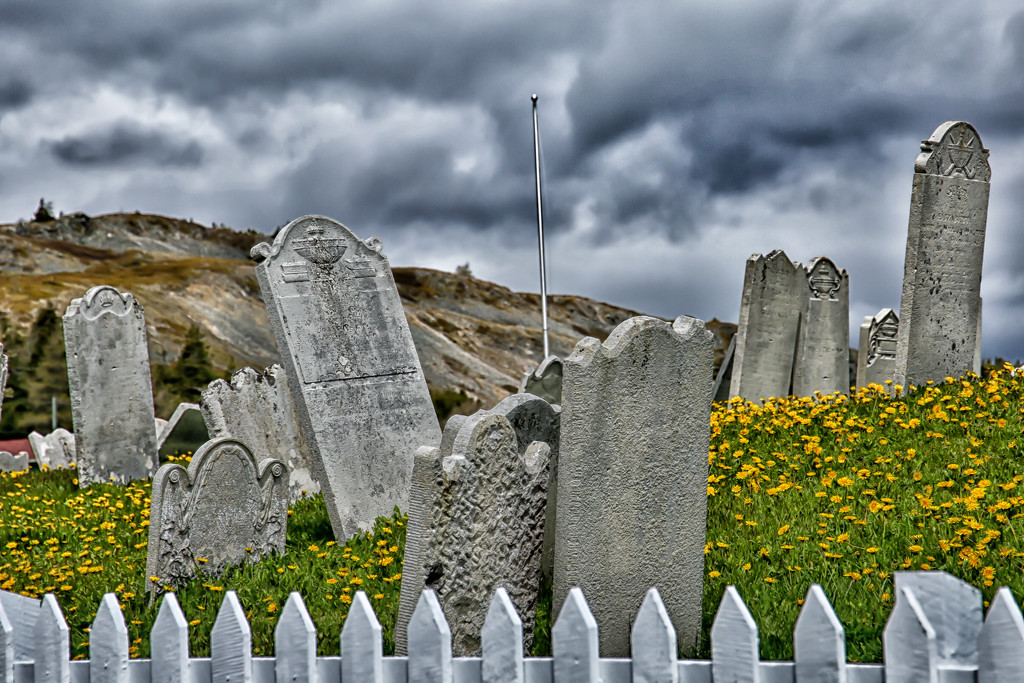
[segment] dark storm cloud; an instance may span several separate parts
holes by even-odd
[[[162,166],[196,167],[202,161],[202,149],[194,140],[177,140],[161,132],[142,129],[129,122],[120,122],[109,128],[77,136],[69,136],[49,144],[52,154],[62,162],[76,166],[107,166],[125,164],[136,164]]]
[[[0,111],[7,109],[12,109],[24,106],[30,102],[34,93],[33,87],[26,81],[14,78],[0,83]]]

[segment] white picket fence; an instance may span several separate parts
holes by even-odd
[[[252,657],[250,625],[234,592],[227,591],[211,634],[211,658],[188,657],[188,623],[173,593],[165,595],[151,634],[151,659],[129,659],[129,639],[124,619],[114,594],[105,595],[90,631],[90,660],[69,661],[69,631],[54,595],[44,597],[29,641],[34,661],[14,661],[14,626],[0,605],[0,679],[4,682],[151,683],[270,683],[274,682],[347,683],[902,683],[1024,682],[1024,619],[1008,588],[999,589],[983,625],[962,627],[941,603],[939,617],[948,632],[937,632],[911,588],[901,588],[884,634],[885,664],[847,664],[843,628],[819,585],[810,588],[794,631],[795,662],[760,662],[757,625],[734,587],[727,588],[711,631],[712,661],[677,660],[676,634],[657,590],[649,590],[632,628],[632,659],[601,659],[598,654],[598,626],[580,589],[572,589],[552,629],[553,658],[523,657],[522,623],[503,588],[494,594],[482,633],[482,657],[452,657],[450,631],[435,594],[425,589],[408,627],[408,657],[383,657],[380,625],[364,593],[356,593],[340,639],[341,657],[317,657],[316,630],[300,596],[293,592],[283,609],[275,634],[275,657]]]

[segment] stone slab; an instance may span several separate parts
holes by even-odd
[[[827,395],[835,393],[846,394],[850,390],[849,363],[849,280],[846,269],[839,269],[829,258],[819,257],[808,262],[805,267],[804,306],[800,321],[793,367],[792,393],[797,396]]]
[[[289,382],[325,498],[336,538],[342,539],[371,527],[376,517],[392,515],[395,506],[408,507],[414,451],[420,445],[438,443],[440,430],[391,269],[376,237],[362,241],[340,223],[324,216],[303,216],[281,229],[271,244],[263,243],[253,248],[252,256],[259,261],[256,271]]]
[[[230,381],[216,380],[203,391],[200,406],[213,438],[236,438],[249,445],[257,459],[273,457],[283,460],[289,468],[289,500],[296,501],[306,495],[314,495],[322,490],[314,475],[314,467],[311,455],[300,428],[298,416],[284,369],[279,365],[273,365],[260,373],[248,367],[234,373]]]
[[[727,348],[721,364],[718,371],[715,376],[712,391],[713,401],[723,403],[728,401],[733,368],[736,339],[734,334]]]
[[[211,438],[199,405],[194,403],[184,402],[178,405],[170,418],[158,433],[157,440],[157,445],[159,456],[176,455],[194,452]]]
[[[63,319],[71,404],[75,435],[79,485],[84,487],[92,483],[114,481],[121,483],[151,477],[158,465],[154,428],[154,405],[143,308],[133,296],[108,286],[90,288],[84,297],[71,300]]]
[[[696,644],[700,634],[714,336],[699,319],[683,316],[670,323],[643,315],[621,323],[603,344],[592,337],[581,340],[565,362],[558,480],[553,614],[558,612],[572,587],[581,587],[600,626],[601,656],[629,656],[631,623],[651,585],[658,589],[678,634],[679,647],[685,650]]]
[[[899,336],[894,380],[903,387],[941,381],[947,376],[960,377],[973,369],[979,337],[980,291],[991,172],[988,155],[976,130],[968,122],[948,121],[939,126],[929,139],[923,141],[915,165],[900,311]]]
[[[238,440],[216,439],[207,443],[197,451],[186,468],[170,462],[158,470],[153,480],[146,576],[160,578],[157,582],[147,578],[146,591],[180,587],[198,574],[217,577],[226,567],[255,562],[271,552],[284,553],[287,521],[286,467],[280,460],[268,459],[258,462],[248,448]]]
[[[528,371],[523,375],[517,393],[526,393],[538,396],[552,404],[560,405],[563,373],[563,367],[561,359],[556,356],[552,355],[547,357],[532,371]]]
[[[0,471],[9,473],[12,472],[22,472],[29,469],[29,457],[27,452],[21,452],[17,454],[13,454],[7,451],[0,451]]]
[[[70,467],[76,463],[76,440],[73,434],[62,428],[58,428],[46,436],[34,431],[27,436],[36,459],[37,464],[41,469],[44,465],[47,469],[57,469]]]
[[[885,384],[893,381],[895,376],[895,362],[900,322],[899,318],[891,308],[881,309],[875,316],[866,316],[861,326],[861,347],[858,357],[858,388],[874,383],[892,389],[892,384]]]
[[[431,473],[415,479],[424,483],[426,491],[413,491],[414,506],[410,508],[398,619],[396,625],[396,651],[405,652],[407,627],[423,588],[435,590],[451,629],[453,655],[472,656],[480,654],[480,636],[494,590],[504,586],[522,620],[527,652],[532,642],[536,605],[541,584],[544,536],[552,454],[557,454],[560,409],[531,394],[518,394],[508,397],[492,409],[447,423],[440,448],[422,447],[417,451],[415,471]]]
[[[765,256],[754,254],[747,260],[730,385],[730,398],[738,396],[756,402],[769,397],[790,396],[794,358],[801,315],[805,306],[807,286],[806,270],[798,263],[792,262],[782,250],[776,250]]]

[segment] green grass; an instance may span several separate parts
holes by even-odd
[[[1024,382],[1001,371],[985,381],[973,379],[920,388],[901,398],[891,398],[878,388],[850,397],[772,400],[763,406],[739,402],[712,410],[702,647],[688,656],[708,657],[711,625],[726,586],[735,583],[759,625],[762,659],[792,659],[792,629],[809,585],[821,583],[846,629],[848,656],[853,661],[882,661],[882,632],[893,604],[893,572],[902,569],[943,569],[982,589],[986,602],[1001,584],[1024,596],[1024,475],[1021,471]],[[6,551],[0,570],[0,587],[34,596],[56,592],[70,624],[73,656],[88,656],[88,628],[103,592],[116,591],[128,619],[133,656],[148,656],[148,635],[157,611],[143,591],[148,530],[149,481],[126,486],[96,485],[79,492],[72,470],[0,476],[0,544]],[[193,656],[209,654],[209,634],[225,590],[235,589],[252,625],[255,655],[271,654],[274,627],[289,592],[299,590],[318,629],[320,655],[337,654],[340,630],[354,590],[366,589],[384,627],[385,652],[393,652],[393,629],[397,608],[405,526],[401,514],[378,520],[373,532],[335,545],[323,501],[319,497],[297,503],[290,512],[286,553],[233,571],[215,580],[202,578],[177,593],[190,626]],[[547,654],[552,610],[549,598],[539,604],[536,655]]]

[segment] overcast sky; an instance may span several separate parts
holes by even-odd
[[[762,2],[458,0],[445,2],[190,0],[163,2],[3,0],[0,4],[0,222],[29,218],[41,196],[60,211],[95,214],[137,210],[269,232],[303,213],[336,217],[361,237],[379,236],[392,264],[452,269],[468,261],[475,275],[521,290],[538,290],[530,94],[539,94],[550,292],[584,295],[668,318],[682,313],[736,322],[746,257],[780,248],[796,261],[825,255],[850,272],[851,329],[866,315],[899,304],[913,168],[921,141],[945,120],[969,120],[991,152],[992,180],[984,274],[984,354],[1024,359],[1024,9],[1019,2],[778,1]]]

